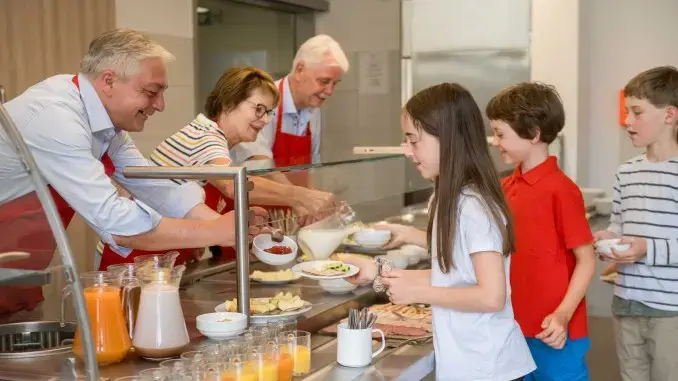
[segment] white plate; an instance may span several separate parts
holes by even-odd
[[[313,306],[310,302],[305,302],[305,306],[297,310],[286,312],[282,312],[278,314],[274,315],[251,315],[250,320],[255,323],[264,323],[269,321],[288,320],[294,319],[298,316],[307,312],[311,310]],[[226,312],[223,303],[215,307],[215,312]]]
[[[294,275],[298,275],[294,278],[286,280],[264,280],[260,278],[257,278],[250,276],[250,279],[259,283],[270,285],[282,285],[294,282],[302,278],[301,277],[301,276],[297,274]]]
[[[305,277],[312,279],[320,280],[341,279],[349,277],[355,275],[359,272],[359,268],[355,266],[350,264],[345,264],[349,266],[349,271],[343,274],[334,276],[320,276],[309,274],[303,272],[304,269],[321,268],[323,265],[340,261],[326,260],[317,260],[308,262],[300,263],[292,267],[292,271]]]

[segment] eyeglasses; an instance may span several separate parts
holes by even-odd
[[[258,118],[263,118],[265,114],[266,115],[270,117],[274,111],[273,109],[269,109],[264,105],[259,103],[255,103],[249,100],[245,100],[254,106],[255,106],[255,116]]]

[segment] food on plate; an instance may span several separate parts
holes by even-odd
[[[335,262],[331,262],[323,265],[319,268],[311,268],[303,269],[302,271],[308,274],[318,276],[324,276],[329,277],[341,275],[345,274],[350,271],[350,267],[342,262],[338,261]]]
[[[264,297],[262,298],[250,298],[250,313],[257,315],[274,315],[283,312],[289,312],[303,308],[308,303],[301,299],[299,295],[294,295],[290,292],[280,292],[271,298]],[[237,308],[237,298],[233,298],[232,300],[226,300],[224,303],[224,309],[228,312],[236,312]]]
[[[272,254],[285,255],[290,254],[293,252],[292,248],[282,245],[276,245],[271,247],[263,250],[266,252]]]
[[[255,270],[250,276],[252,279],[271,282],[272,281],[289,281],[294,280],[300,277],[290,269],[285,270],[266,272]]]
[[[373,327],[380,329],[388,336],[420,337],[430,335],[432,331],[432,311],[430,306],[422,305],[396,305],[390,303],[370,306],[369,311],[377,314],[377,319]],[[336,325],[331,325],[322,330],[326,332],[336,332]]]
[[[217,321],[220,322],[230,322],[233,320],[228,318],[224,318]]]

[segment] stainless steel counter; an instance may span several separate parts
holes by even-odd
[[[283,286],[270,286],[251,282],[251,297],[271,296],[280,291],[296,293],[314,305],[298,322],[298,328],[314,333],[346,317],[349,309],[372,305],[380,301],[380,297],[371,288],[362,287],[347,295],[332,295],[327,293],[313,280],[302,278],[296,282]],[[195,320],[198,315],[214,311],[215,306],[236,296],[236,276],[233,264],[213,264],[213,268],[206,268],[206,262],[193,267],[193,274],[189,273],[189,279],[194,283],[184,285],[180,293],[181,302],[191,342],[186,351],[216,343],[198,334],[195,326]],[[397,349],[387,349],[377,358],[374,367],[355,369],[344,369],[336,364],[336,337],[314,334],[312,338],[312,374],[306,379],[326,379],[315,374],[319,372],[329,372],[333,374],[362,373],[367,371],[377,374],[398,374],[406,370],[402,365],[413,364],[432,353],[432,346],[425,344],[415,350],[415,346],[408,346]],[[66,353],[29,359],[0,359],[0,380],[53,380],[58,375],[65,360],[72,353]],[[158,367],[157,363],[138,358],[133,352],[124,362],[100,368],[101,378],[112,379],[135,374],[144,369]],[[23,312],[11,320],[29,321],[55,318],[54,313],[37,309],[31,312]],[[260,263],[252,263],[252,270],[271,270],[270,266]],[[204,276],[216,270],[222,271],[212,275]],[[386,360],[395,355],[400,360]],[[415,267],[424,267],[429,265],[422,263]],[[400,368],[393,368],[394,364],[401,364]],[[388,377],[384,380],[396,379]]]

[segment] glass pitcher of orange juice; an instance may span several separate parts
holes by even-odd
[[[106,272],[93,271],[81,274],[80,279],[84,289],[84,297],[89,317],[98,365],[105,365],[120,362],[125,358],[131,347],[131,340],[124,320],[123,309],[130,307],[123,305],[123,301],[127,301],[129,287],[125,287],[121,294],[119,283],[114,275]],[[79,327],[74,338],[73,348],[74,354],[83,361],[84,355],[80,331]],[[65,308],[65,301],[72,291],[70,285],[64,288],[62,293],[61,314],[61,321],[64,322]]]

